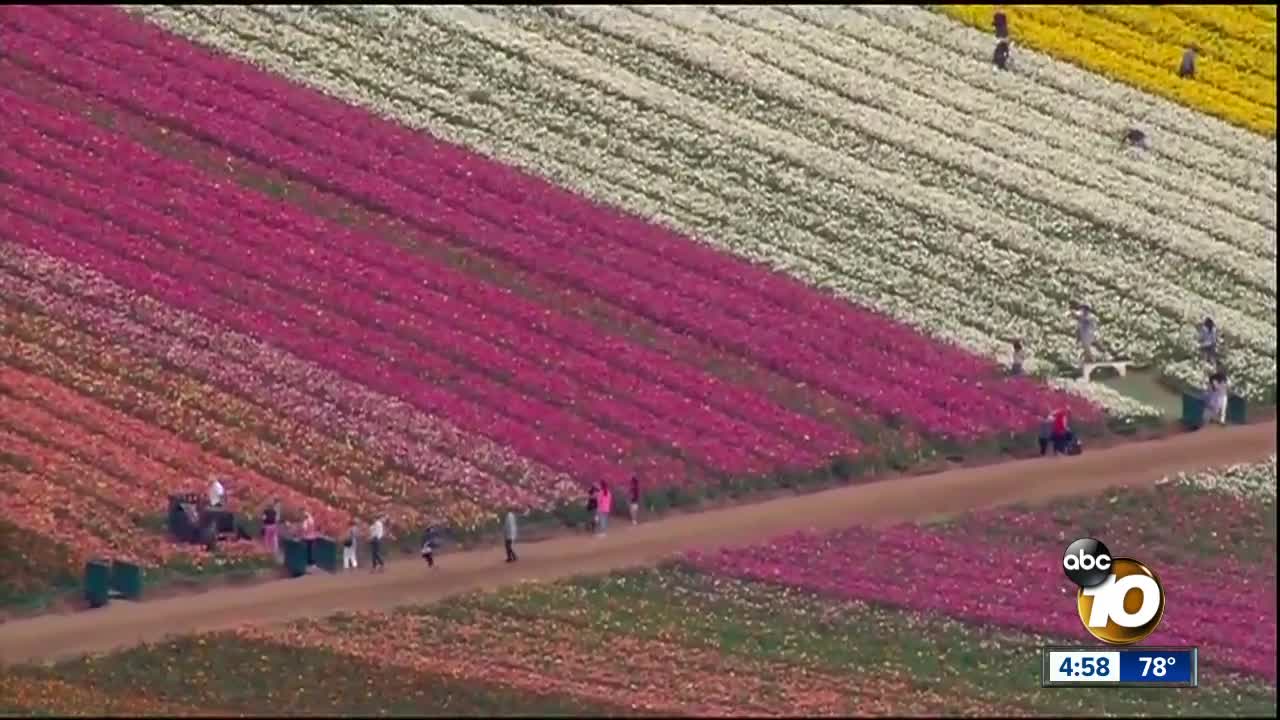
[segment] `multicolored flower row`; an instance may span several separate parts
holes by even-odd
[[[1225,125],[1194,122],[1161,104],[1148,112],[1170,138],[1176,173],[1115,156],[1113,127],[1139,100],[1075,75],[1054,85],[1016,75],[1014,91],[965,70],[960,95],[947,69],[973,61],[950,51],[908,78],[852,49],[877,26],[911,40],[916,14],[941,19],[920,8],[833,8],[815,11],[644,9],[325,9],[301,14],[287,9],[179,9],[147,8],[148,18],[434,134],[466,143],[590,195],[672,224],[729,251],[757,260],[987,355],[1007,358],[1009,338],[1022,337],[1042,368],[1076,364],[1065,308],[1086,297],[1104,319],[1103,342],[1110,351],[1174,365],[1193,350],[1193,325],[1209,313],[1227,330],[1234,385],[1261,400],[1274,386],[1274,291],[1265,271],[1275,215],[1238,210],[1256,207],[1275,159],[1259,138],[1236,138]],[[834,57],[881,90],[858,96],[877,109],[851,116]],[[1173,208],[1181,188],[1198,195],[1197,211],[1160,210],[1162,232],[1152,234],[1150,202]],[[1085,137],[1042,137],[1065,123],[1043,118],[1046,112],[1087,118]],[[1199,259],[1207,247],[1227,248],[1215,259],[1242,282],[1219,283]],[[996,148],[965,129],[979,118],[1009,140]],[[1001,113],[1007,95],[1033,98],[1036,112]],[[869,29],[854,36],[840,30],[857,18]],[[674,23],[688,42],[672,43],[667,31]],[[943,110],[960,119],[935,125]],[[848,238],[859,238],[857,254],[847,253]],[[1141,194],[1123,190],[1146,177]],[[413,48],[434,47],[430,62]],[[1109,169],[1101,185],[1094,167]],[[1245,263],[1240,252],[1266,259]]]

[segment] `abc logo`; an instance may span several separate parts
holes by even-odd
[[[1077,595],[1077,610],[1086,630],[1096,638],[1110,644],[1124,645],[1138,642],[1150,635],[1159,626],[1165,607],[1165,593],[1156,574],[1142,563],[1131,558],[1113,557],[1104,544],[1092,538],[1081,538],[1070,544],[1063,558],[1063,568],[1068,578],[1079,587]]]

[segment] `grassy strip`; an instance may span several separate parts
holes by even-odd
[[[956,697],[1042,714],[1083,715],[1274,715],[1275,690],[1257,681],[1210,672],[1197,690],[1133,689],[1122,692],[1045,690],[1039,687],[1039,646],[1052,643],[1052,639],[994,628],[970,626],[944,618],[917,615],[860,603],[832,601],[792,590],[701,575],[677,566],[580,580],[570,584],[532,587],[472,601],[494,612],[585,621],[631,635],[674,638],[689,646],[714,648],[727,655],[745,655],[843,673],[851,679],[896,670],[916,679],[918,688],[943,691]],[[456,607],[436,612],[445,615],[462,610]]]
[[[636,715],[622,707],[554,694],[536,695],[519,694],[493,685],[422,674],[384,669],[341,654],[316,649],[302,650],[268,642],[250,640],[231,634],[219,634],[145,646],[105,657],[76,660],[52,667],[24,668],[17,671],[27,678],[56,678],[80,687],[92,687],[104,695],[143,694],[158,701],[265,715],[276,713],[355,716],[394,715],[441,717],[450,716],[485,716],[516,713],[532,715],[595,716]]]

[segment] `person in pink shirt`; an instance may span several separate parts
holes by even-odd
[[[612,508],[612,496],[611,491],[607,483],[602,481],[598,498],[597,521],[596,525],[598,536],[602,537],[606,535],[609,516]]]

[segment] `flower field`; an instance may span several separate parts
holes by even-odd
[[[1266,463],[1174,478],[1164,486],[1057,504],[1043,509],[978,514],[927,528],[830,536],[821,542],[787,539],[644,570],[453,599],[432,608],[338,616],[279,627],[208,634],[47,667],[16,668],[0,685],[15,712],[58,707],[48,688],[60,682],[71,692],[93,692],[121,708],[185,701],[228,714],[253,713],[278,702],[296,713],[462,715],[564,712],[591,715],[877,715],[1274,716],[1275,458]],[[1039,645],[1084,641],[1057,559],[1035,548],[1061,549],[1071,536],[1100,532],[1113,549],[1135,555],[1157,567],[1170,598],[1166,616],[1152,643],[1194,643],[1201,647],[1201,684],[1197,690],[1046,690],[1039,687]],[[1031,552],[1004,558],[1004,571],[993,576],[923,581],[916,572],[927,563],[933,575],[947,575],[937,548],[963,537],[993,540],[991,548],[1031,548]],[[918,562],[897,550],[903,540],[913,540]],[[884,586],[881,594],[858,589],[865,578]],[[1213,600],[1219,603],[1216,620],[1199,616]],[[1028,610],[1018,619],[1007,612],[1019,602]],[[1170,517],[1185,517],[1189,527],[1170,527]]]
[[[1143,6],[1095,5],[1067,7],[1018,5],[1008,13],[1013,41],[1101,74],[1257,132],[1274,135],[1276,124],[1276,17],[1269,7],[1245,5],[1185,6]],[[991,30],[994,5],[939,5],[937,11],[985,30]],[[1184,48],[1195,43],[1201,50],[1195,80],[1183,80],[1176,75]]]
[[[175,12],[194,21],[217,9],[158,10],[146,16],[100,7],[11,6],[0,10],[6,50],[0,61],[0,115],[7,133],[0,149],[0,487],[0,534],[23,547],[0,591],[4,598],[66,583],[94,555],[203,569],[262,560],[249,543],[228,543],[214,557],[168,542],[160,531],[169,493],[200,490],[211,472],[224,477],[237,511],[252,518],[271,498],[281,498],[291,522],[309,510],[326,533],[386,511],[399,531],[431,522],[469,533],[489,526],[506,506],[543,516],[578,504],[588,481],[624,482],[635,472],[656,507],[721,488],[849,479],[955,452],[982,455],[1024,446],[1046,408],[1068,405],[1083,432],[1159,419],[1159,412],[1097,384],[1006,377],[985,346],[856,294],[823,292],[777,256],[692,240],[715,228],[654,224],[655,214],[564,178],[568,190],[475,152],[491,146],[383,109],[343,103],[344,93],[292,73],[276,74],[186,41],[164,28]],[[1220,179],[1205,185],[1218,213],[1205,227],[1224,234],[1199,251],[1179,235],[1183,257],[1218,258],[1227,270],[1252,266],[1251,225],[1268,219],[1227,213],[1236,200]],[[284,23],[248,9],[215,21],[218,32],[241,31],[240,21],[296,29],[299,48],[325,23],[387,20],[291,10]],[[937,310],[960,300],[956,286],[940,295],[923,286],[902,287]],[[756,240],[799,237],[794,227],[761,222]],[[430,25],[477,53],[477,40],[446,25]],[[1257,288],[1246,283],[1230,301],[1251,311]],[[1241,351],[1242,367],[1266,368],[1267,359]],[[510,22],[554,22],[558,16],[517,15]],[[836,278],[846,260],[824,250]],[[441,69],[466,59],[446,52]],[[889,268],[863,267],[883,280]]]
[[[161,25],[431,134],[468,145],[593,197],[677,228],[717,247],[770,266],[990,357],[1006,357],[1010,338],[1025,339],[1037,367],[1046,372],[1077,362],[1066,311],[1071,301],[1087,301],[1101,314],[1104,352],[1148,361],[1182,384],[1202,385],[1202,370],[1190,358],[1194,323],[1211,314],[1223,330],[1234,384],[1257,400],[1272,400],[1275,386],[1275,145],[1273,141],[1043,56],[1028,57],[1016,73],[992,76],[989,39],[925,9],[902,6],[789,6],[777,8],[441,7],[318,8],[156,6],[137,10]],[[1157,140],[1145,158],[1119,149],[1119,132],[1138,114]]]

